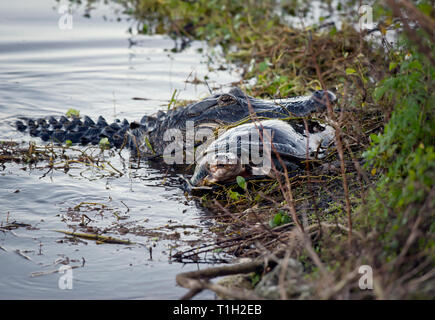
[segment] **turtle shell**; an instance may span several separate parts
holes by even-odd
[[[285,159],[286,166],[294,167],[295,163],[308,159],[321,158],[325,156],[325,151],[334,138],[334,131],[333,127],[319,125],[323,130],[311,133],[295,129],[290,123],[280,120],[266,120],[245,124],[235,127],[227,131],[210,144],[198,161],[191,181],[193,185],[201,184],[204,179],[210,179],[210,173],[217,172],[216,166],[221,166],[223,170],[227,169],[235,172],[232,176],[230,171],[220,175],[226,179],[242,173],[253,175],[269,175],[271,162],[277,163],[276,154]],[[214,183],[220,181],[220,176],[215,176],[211,179]],[[249,168],[248,172],[242,171],[242,167]]]

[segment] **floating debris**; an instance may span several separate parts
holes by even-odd
[[[34,277],[35,277],[57,273],[60,271],[60,267],[59,269],[51,270],[47,271],[33,272],[29,275],[33,278]],[[80,267],[82,266],[70,266],[71,269],[75,269]]]
[[[22,223],[21,223],[14,221],[15,222],[8,223],[4,226],[0,226],[0,230],[10,230],[17,229],[21,227],[25,227],[28,228],[32,226],[30,224]]]
[[[29,256],[28,256],[23,253],[24,252],[18,249],[16,249],[15,252],[16,253],[27,260],[34,262],[33,261]]]
[[[97,241],[97,243],[103,243],[124,244],[135,244],[129,240],[123,240],[108,236],[104,236],[96,234],[84,233],[78,233],[69,231],[59,230],[53,230],[56,232],[62,233],[76,237]]]

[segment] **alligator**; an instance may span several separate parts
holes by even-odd
[[[22,118],[16,121],[16,128],[22,132],[28,132],[31,136],[39,137],[44,141],[51,141],[55,143],[64,143],[68,140],[74,144],[98,144],[102,138],[107,138],[111,146],[118,148],[128,146],[134,156],[145,157],[159,157],[163,155],[166,148],[173,140],[164,138],[169,129],[176,129],[185,134],[189,121],[194,124],[194,128],[204,128],[213,129],[224,126],[232,126],[250,121],[252,112],[259,119],[292,119],[305,117],[315,112],[321,112],[325,110],[328,102],[332,104],[336,102],[336,97],[332,92],[320,90],[314,92],[310,95],[287,99],[267,100],[259,99],[248,96],[238,87],[232,89],[227,93],[214,94],[202,100],[183,107],[173,108],[167,111],[159,111],[156,115],[150,116],[146,115],[139,121],[132,122],[117,120],[110,124],[101,116],[94,122],[88,115],[81,118],[76,116],[67,117],[63,116],[57,119],[53,116],[45,118],[34,119]],[[289,120],[291,124],[301,135],[304,131],[304,123]],[[195,142],[195,147],[199,146],[203,141]]]
[[[161,155],[167,143],[161,139],[165,131],[172,128],[185,130],[186,120],[194,121],[195,126],[207,126],[226,125],[238,122],[249,117],[252,110],[258,117],[271,118],[303,117],[317,111],[325,111],[327,98],[332,104],[337,100],[333,92],[316,91],[310,96],[304,96],[287,99],[269,100],[256,99],[246,95],[238,88],[233,88],[227,93],[215,94],[200,101],[183,107],[172,109],[166,112],[160,111],[154,116],[145,115],[140,121],[129,123],[125,118],[123,121],[117,120],[109,125],[101,115],[96,122],[87,116],[82,119],[73,116],[69,118],[62,116],[58,119],[52,117],[35,119],[23,118],[16,121],[16,128],[22,132],[28,131],[31,136],[39,137],[44,141],[52,141],[56,143],[64,143],[67,139],[73,143],[90,144],[98,144],[102,137],[107,137],[113,146],[119,148],[123,144],[124,136],[128,131],[129,140],[128,144],[135,151],[135,142],[149,154],[150,143],[153,149],[152,153]]]

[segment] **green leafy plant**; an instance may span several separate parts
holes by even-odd
[[[237,176],[236,181],[239,186],[243,189],[245,190],[247,187],[247,185],[246,181],[243,177],[239,176]]]
[[[66,112],[66,116],[71,118],[76,117],[78,118],[80,115],[80,111],[79,111],[75,109],[72,108],[70,109]]]
[[[101,140],[99,142],[99,147],[104,150],[105,149],[109,149],[110,147],[110,143],[107,137],[103,137],[105,138],[101,138]]]
[[[229,188],[228,192],[230,199],[237,201],[242,197],[239,193],[230,189]]]
[[[280,210],[277,214],[275,214],[273,218],[270,220],[269,221],[269,226],[272,228],[274,228],[281,225],[286,224],[291,222],[291,217],[283,211]]]
[[[435,97],[433,92],[435,69],[411,44],[406,38],[401,38],[401,50],[392,55],[392,60],[389,64],[389,68],[392,74],[384,78],[377,86],[373,94],[374,100],[392,111],[382,133],[370,135],[371,147],[363,154],[367,161],[366,167],[381,174],[374,191],[370,195],[366,220],[369,227],[379,231],[379,241],[382,245],[384,250],[382,254],[388,262],[395,259],[402,249],[404,239],[409,232],[409,224],[413,224],[417,216],[426,214],[420,211],[428,200],[428,196],[434,186],[435,176],[435,158],[434,147],[435,125],[434,117],[435,111]],[[429,238],[422,237],[414,250],[434,248],[434,243]],[[430,222],[425,219],[422,228],[430,228]]]

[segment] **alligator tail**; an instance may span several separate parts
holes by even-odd
[[[68,118],[63,116],[57,119],[52,116],[48,118],[41,118],[37,119],[23,118],[15,122],[16,128],[21,132],[28,132],[31,136],[40,138],[44,141],[61,144],[69,142],[75,144],[79,144],[86,145],[90,144],[95,145],[99,144],[102,138],[107,138],[111,146],[119,148],[125,144],[126,134],[130,127],[130,123],[125,119],[123,121],[117,120],[110,124],[101,116],[94,122],[90,117],[86,116],[82,118],[76,117],[72,117]]]

